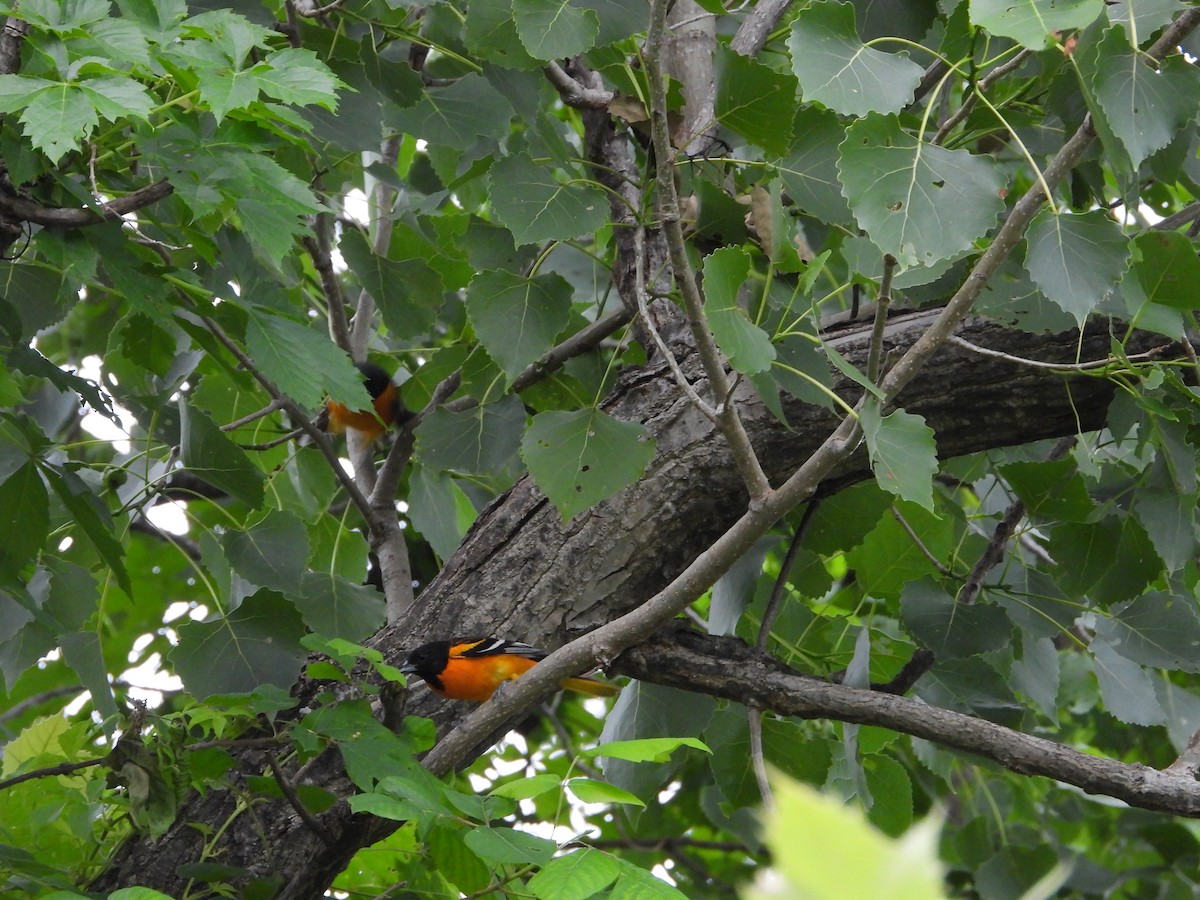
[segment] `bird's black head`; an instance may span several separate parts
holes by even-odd
[[[356,365],[363,377],[363,383],[372,398],[376,398],[382,395],[387,388],[392,382],[391,378],[383,368],[373,362],[365,361]]]
[[[400,667],[400,671],[406,675],[416,675],[424,680],[434,687],[440,688],[441,684],[439,676],[444,670],[449,660],[449,654],[451,643],[448,639],[427,643],[411,651],[405,663]]]

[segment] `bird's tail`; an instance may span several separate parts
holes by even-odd
[[[620,692],[620,686],[589,677],[573,677],[565,679],[561,682],[561,688],[567,689],[593,696],[614,696]]]

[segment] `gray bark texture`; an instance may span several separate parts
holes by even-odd
[[[746,495],[723,440],[689,402],[662,361],[625,372],[602,408],[617,418],[644,423],[657,441],[657,455],[640,481],[567,523],[527,477],[485,509],[461,546],[403,619],[379,632],[369,643],[397,664],[413,646],[435,638],[496,634],[551,649],[636,607],[662,588],[746,510]],[[179,897],[189,880],[176,867],[199,861],[207,838],[191,823],[203,823],[209,834],[222,830],[205,859],[249,871],[241,886],[256,877],[278,885],[280,898],[318,898],[357,850],[388,834],[397,823],[351,813],[344,801],[318,816],[322,833],[312,830],[287,802],[263,798],[241,813],[232,791],[211,791],[189,798],[172,830],[157,840],[136,836],[118,851],[109,868],[91,887],[97,891],[142,884]],[[947,345],[903,392],[898,404],[923,416],[934,430],[942,458],[1102,428],[1113,388],[1103,377],[1056,374]],[[828,434],[838,420],[829,410],[785,399],[789,425],[778,422],[744,384],[736,399],[756,450],[773,483],[791,473]],[[1026,358],[1067,364],[1107,358],[1113,340],[1108,321],[1091,321],[1083,332],[1032,335],[971,317],[957,331],[972,344]],[[354,792],[335,748],[305,767],[303,781],[346,797]],[[904,349],[919,337],[937,310],[907,313],[889,322],[885,349]],[[420,690],[406,712],[433,717],[441,734],[464,712],[464,705],[441,701]],[[845,328],[826,339],[858,366],[865,363],[871,328],[868,323]],[[821,490],[826,494],[871,475],[861,449]],[[1138,332],[1126,344],[1126,352],[1174,351],[1164,337]],[[243,777],[268,770],[262,749],[246,748],[238,756]],[[320,693],[336,686],[304,681],[294,690],[300,708],[311,707]],[[681,347],[683,372],[705,394],[698,360]],[[839,717],[839,707],[816,704],[801,715]],[[843,378],[838,391],[852,402],[862,390]],[[907,707],[899,706],[878,724],[902,724]]]

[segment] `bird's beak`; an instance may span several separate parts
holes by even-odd
[[[416,675],[416,668],[410,663],[407,662],[400,666],[398,670],[403,674],[407,676]]]

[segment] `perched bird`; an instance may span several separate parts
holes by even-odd
[[[329,400],[318,416],[316,425],[330,434],[341,434],[351,429],[361,432],[369,443],[378,440],[392,425],[402,425],[414,415],[404,406],[397,388],[392,379],[382,367],[368,361],[356,364],[357,368],[363,376],[363,383],[372,399],[372,409],[351,410],[343,404]]]
[[[519,642],[513,642],[491,637],[456,640],[443,640],[427,643],[413,650],[399,670],[407,675],[416,675],[423,679],[434,692],[446,698],[479,702],[487,701],[499,686],[518,677],[547,656],[547,652]],[[619,692],[618,686],[589,677],[571,677],[561,681],[561,687],[595,696],[611,696]]]

